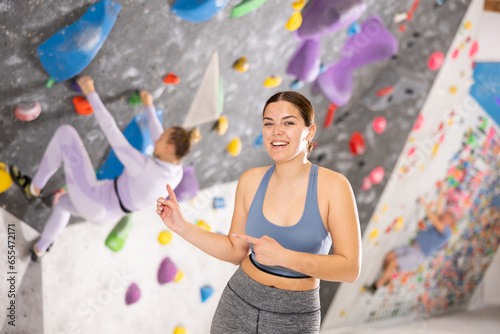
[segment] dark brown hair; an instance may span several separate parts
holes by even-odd
[[[265,111],[266,107],[271,103],[281,101],[285,101],[291,103],[299,112],[304,121],[305,125],[308,127],[314,124],[314,111],[311,103],[306,97],[299,93],[294,91],[282,91],[284,92],[279,92],[270,97],[265,104],[263,111],[263,118]],[[308,153],[312,152],[313,145],[312,141],[308,141]]]
[[[193,135],[195,128],[190,131],[178,126],[174,126],[170,128],[173,130],[168,140],[168,143],[174,144],[175,148],[175,154],[178,159],[181,159],[187,155],[190,151],[192,145],[193,139]]]

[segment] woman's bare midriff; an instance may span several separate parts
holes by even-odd
[[[297,291],[302,291],[313,290],[319,286],[319,279],[313,278],[302,278],[298,279],[292,278],[286,278],[269,274],[262,271],[255,267],[247,255],[241,264],[242,270],[251,278],[256,281],[264,285],[277,288],[279,289]]]

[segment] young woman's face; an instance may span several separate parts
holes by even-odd
[[[263,127],[262,131],[264,144],[271,158],[276,161],[285,161],[293,159],[298,155],[307,151],[308,142],[314,135],[314,125],[307,127],[300,113],[293,104],[286,101],[278,101],[269,104],[264,111],[263,123]]]

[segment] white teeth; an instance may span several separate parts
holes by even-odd
[[[285,142],[273,142],[272,145],[275,146],[284,146],[288,144]]]

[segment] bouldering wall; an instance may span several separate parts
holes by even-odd
[[[481,69],[475,62],[476,43],[482,20],[482,1],[473,1],[446,56],[445,61],[419,115],[420,121],[416,123],[408,138],[363,236],[363,272],[359,280],[353,285],[342,284],[325,319],[324,329],[358,326],[386,326],[465,309],[497,250],[500,230],[500,197],[499,176],[500,124],[492,117],[498,110],[498,106],[484,108],[485,102],[494,102],[497,95],[490,81],[479,80]],[[442,249],[433,254],[416,268],[397,271],[387,287],[381,287],[373,294],[366,289],[380,275],[385,254],[396,247],[410,242],[420,230],[426,229],[428,223],[425,211],[417,199],[422,196],[429,202],[435,201],[441,185],[445,188],[446,201],[445,206],[453,211],[457,221],[452,237]],[[479,86],[484,93],[480,95],[474,94]],[[468,33],[462,34],[467,25],[472,26]],[[492,69],[498,66],[491,66],[488,73],[496,73]]]
[[[217,2],[223,8],[211,8],[212,17],[200,23],[188,21],[171,12],[174,1],[148,1],[118,1],[121,7],[115,23],[94,58],[80,73],[92,76],[104,102],[123,130],[142,109],[134,101],[134,93],[146,88],[154,95],[156,107],[164,111],[164,126],[185,124],[214,52],[218,53],[220,86],[208,85],[217,96],[216,113],[228,118],[228,130],[222,135],[214,131],[215,117],[198,127],[203,138],[185,160],[185,164],[194,166],[200,188],[205,189],[235,181],[246,169],[272,163],[259,142],[262,106],[268,97],[281,90],[295,89],[309,97],[315,108],[318,129],[311,161],[346,175],[353,187],[359,209],[361,228],[365,231],[416,120],[438,73],[439,55],[429,58],[437,52],[448,54],[455,34],[461,43],[454,45],[460,57],[466,57],[473,40],[467,40],[471,27],[461,21],[471,1],[363,1],[366,6],[354,25],[344,26],[321,37],[320,62],[326,69],[346,57],[342,47],[351,39],[359,51],[364,47],[362,23],[375,15],[397,43],[397,54],[357,66],[350,71],[352,85],[347,103],[337,106],[310,82],[298,83],[286,71],[288,63],[301,42],[286,27],[291,17],[301,10],[292,7],[293,1],[267,1],[244,16],[231,18],[231,8],[238,3],[225,1]],[[2,70],[0,74],[1,127],[0,142],[0,161],[15,164],[31,176],[35,172],[44,150],[57,127],[67,123],[74,126],[84,141],[95,168],[99,168],[108,155],[109,147],[94,118],[75,112],[73,99],[81,94],[76,92],[71,79],[60,82],[48,82],[49,74],[42,66],[36,49],[52,36],[76,22],[96,2],[80,1],[39,1],[20,2],[5,0],[0,2],[0,54]],[[29,204],[14,186],[0,193],[1,207],[40,233],[51,207],[40,201]],[[41,112],[37,119],[27,122],[19,121],[14,112],[17,106],[27,106],[39,101]],[[322,312],[327,311],[338,284],[322,282]],[[47,186],[46,192],[50,193],[64,185],[63,173],[59,171]],[[239,154],[231,154],[226,148],[236,137],[242,142]],[[442,100],[446,101],[454,95],[444,86]],[[196,263],[202,263],[207,257],[196,252]],[[236,70],[232,65],[244,56],[247,62],[240,62]],[[73,227],[86,234],[86,225]],[[81,251],[71,261],[86,256]],[[201,219],[205,214],[201,212],[193,219]],[[457,82],[464,79],[454,72]],[[44,280],[51,280],[51,274],[45,274]]]

